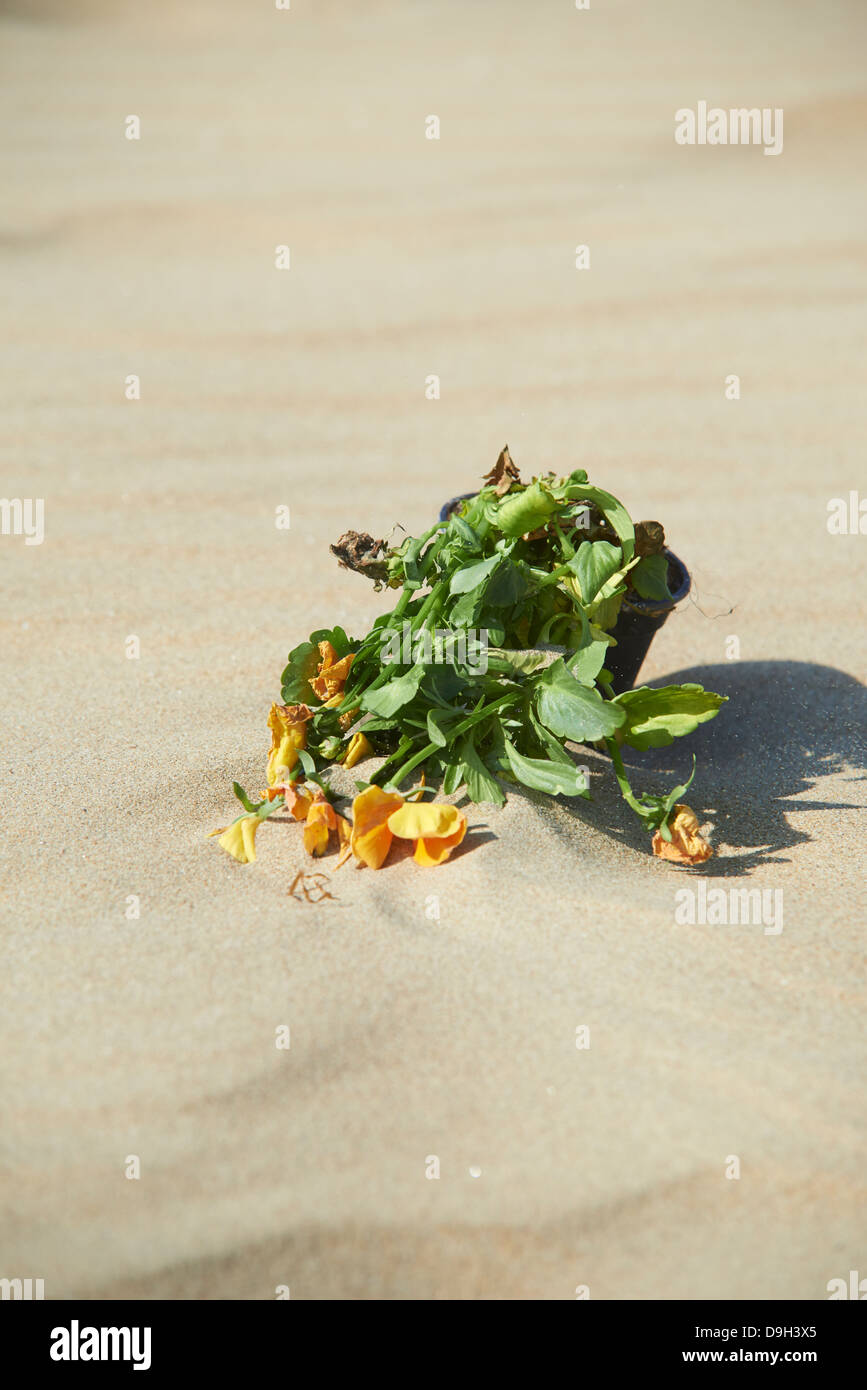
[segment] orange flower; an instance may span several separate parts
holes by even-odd
[[[324,702],[331,702],[338,696],[342,697],[344,686],[355,655],[350,653],[338,661],[336,652],[332,644],[326,640],[318,644],[321,659],[319,663],[317,676],[310,680],[310,684],[317,697]]]
[[[330,803],[324,798],[317,798],[309,805],[304,832],[304,849],[313,856],[324,854],[327,848],[331,829],[336,830],[337,826],[336,814]]]
[[[343,817],[337,815],[333,807],[321,791],[316,789],[308,805],[304,835],[304,846],[306,851],[313,856],[322,856],[328,848],[331,832],[336,832],[341,846],[341,863],[346,856],[350,830],[348,824]],[[302,819],[301,815],[295,818]]]
[[[272,743],[267,765],[267,781],[270,787],[282,782],[286,771],[291,771],[298,759],[298,750],[306,748],[306,722],[313,717],[313,712],[305,703],[290,706],[273,704],[268,717],[268,726],[272,734]]]
[[[388,824],[389,817],[404,804],[402,796],[396,792],[386,792],[376,785],[372,785],[356,796],[353,802],[353,822],[350,843],[352,852],[357,860],[371,868],[378,869],[384,863],[391,846],[393,833]]]
[[[652,852],[660,858],[680,863],[695,864],[703,862],[713,854],[712,848],[699,832],[699,821],[692,809],[684,804],[676,804],[668,821],[672,836],[671,842],[665,840],[659,829],[654,833],[652,844]]]
[[[443,863],[464,838],[467,826],[465,813],[453,805],[438,803],[406,803],[388,817],[387,825],[392,834],[404,839],[413,839],[417,842],[413,859],[422,866],[433,866]]]
[[[286,808],[296,821],[306,821],[314,799],[313,793],[303,784],[299,785],[292,783],[283,787]]]

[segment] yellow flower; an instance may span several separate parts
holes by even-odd
[[[309,681],[314,692],[321,701],[331,703],[339,703],[338,697],[342,699],[344,686],[355,655],[350,653],[337,662],[335,649],[329,641],[323,641],[318,644],[321,659],[319,663],[317,676]]]
[[[353,802],[353,822],[350,841],[351,850],[357,860],[371,868],[378,869],[384,862],[391,846],[393,834],[387,823],[390,816],[404,804],[402,796],[395,792],[386,792],[376,785],[372,785],[356,796]]]
[[[388,817],[388,829],[397,837],[416,840],[414,860],[422,866],[433,866],[443,863],[464,838],[467,827],[465,814],[455,806],[439,803],[417,803],[411,804],[407,802]]]
[[[653,835],[652,850],[655,855],[664,859],[680,863],[695,864],[703,862],[713,854],[712,848],[699,832],[699,820],[690,807],[684,804],[676,804],[673,809],[673,813],[668,820],[672,836],[671,842],[666,841],[658,829]]]
[[[289,706],[273,704],[268,717],[268,726],[272,734],[272,743],[267,765],[267,780],[270,787],[282,780],[286,770],[291,771],[298,759],[298,750],[306,748],[306,721],[313,717],[313,711],[303,704]]]
[[[358,762],[372,755],[373,749],[369,741],[363,733],[359,731],[352,736],[349,742],[346,754],[343,760],[343,766],[348,769],[353,767]]]
[[[242,864],[256,862],[255,836],[261,822],[259,817],[250,813],[240,818],[224,830],[215,830],[212,835],[219,835],[218,844],[235,859]]]

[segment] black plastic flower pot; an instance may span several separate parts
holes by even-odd
[[[664,553],[668,562],[667,584],[672,597],[670,601],[654,600],[628,596],[624,598],[617,621],[611,633],[618,645],[610,647],[606,657],[606,668],[611,672],[613,689],[619,694],[633,687],[655,634],[663,625],[675,606],[689,595],[690,575],[682,561],[667,548]]]
[[[611,632],[617,643],[607,653],[606,668],[612,675],[611,685],[617,694],[633,687],[655,634],[663,625],[675,606],[686,598],[690,589],[690,575],[682,561],[667,548],[665,552],[668,563],[667,584],[672,597],[667,601],[647,599],[634,595],[624,599],[617,622]],[[468,493],[450,499],[440,510],[439,520],[444,523],[461,503],[478,494]]]

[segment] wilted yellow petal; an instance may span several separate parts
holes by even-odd
[[[444,862],[453,850],[464,838],[467,827],[465,814],[455,806],[441,803],[406,802],[403,806],[388,817],[388,828],[398,837],[417,840],[414,857],[421,866],[432,866]]]
[[[304,834],[304,846],[308,853],[316,855],[324,854],[328,846],[330,831],[338,829],[338,818],[331,804],[320,790],[316,789],[308,811]]]
[[[388,818],[388,825],[393,834],[405,839],[434,838],[452,836],[465,821],[464,813],[455,806],[441,803],[428,803],[418,802],[405,804]]]
[[[404,803],[399,793],[387,793],[376,785],[368,787],[353,800],[353,824],[351,838],[351,848],[356,859],[374,869],[380,868],[387,856],[392,842],[392,833],[387,824],[389,816]]]
[[[223,832],[217,842],[222,848],[240,863],[247,863],[256,861],[255,844],[255,836],[261,822],[259,817],[251,814],[241,818]]]
[[[331,803],[318,787],[314,792],[311,806],[308,815],[308,820],[321,821],[330,829],[337,829],[337,816]]]
[[[351,843],[352,825],[345,817],[337,816],[337,826],[340,851],[338,859],[335,868],[339,868],[351,853]]]
[[[669,822],[672,838],[671,842],[665,841],[659,829],[653,834],[652,851],[658,857],[675,862],[694,864],[701,863],[710,858],[714,850],[699,832],[699,820],[690,807],[684,804],[677,804],[673,809]]]
[[[363,759],[372,755],[373,749],[369,741],[362,732],[356,732],[351,738],[349,742],[346,755],[342,764],[348,769]]]
[[[268,718],[268,726],[272,734],[272,743],[267,765],[267,781],[271,787],[294,767],[298,757],[298,750],[306,748],[306,723],[314,714],[304,703],[285,707],[273,703]]]
[[[308,820],[304,828],[303,839],[304,847],[308,854],[315,855],[323,855],[327,849],[329,838],[329,828],[322,820]]]
[[[467,827],[465,817],[461,824],[455,832],[448,836],[436,838],[421,838],[417,841],[414,858],[417,863],[423,866],[434,866],[444,862],[449,856],[454,848],[461,843],[466,833]]]
[[[306,821],[313,799],[311,794],[304,785],[298,787],[293,784],[288,784],[285,788],[285,807],[296,821]]]
[[[338,694],[342,694],[344,685],[354,658],[354,653],[347,654],[339,661],[335,661],[336,652],[330,642],[321,642],[319,648],[322,658],[317,676],[309,681],[314,692],[321,701],[330,701]]]
[[[349,653],[338,662],[332,666],[324,673],[329,681],[338,682],[342,686],[347,678],[352,664],[354,660],[354,653]]]

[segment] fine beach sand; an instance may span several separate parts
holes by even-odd
[[[46,1297],[254,1298],[446,1299],[617,1299],[826,1298],[827,1281],[864,1267],[864,657],[866,537],[829,535],[826,503],[864,485],[866,14],[859,3],[604,3],[318,3],[52,4],[0,4],[2,496],[45,498],[45,543],[2,535],[2,1084],[0,1277],[44,1277]],[[697,876],[655,860],[602,759],[592,757],[592,805],[512,793],[504,809],[473,807],[466,845],[445,868],[341,869],[321,906],[287,895],[303,857],[298,827],[271,822],[259,831],[257,865],[241,868],[205,837],[234,816],[231,782],[263,786],[267,714],[289,646],[334,621],[359,636],[386,604],[362,578],[337,568],[327,545],[350,525],[377,535],[427,528],[444,498],[474,486],[506,441],[524,474],[583,466],[640,517],[658,517],[694,576],[692,597],[657,636],[642,676],[653,682],[694,679],[732,696],[719,717],[681,745],[633,758],[638,788],[668,788],[699,761],[689,801],[714,830],[709,885],[783,891],[784,927],[676,925],[675,892]],[[699,102],[785,109],[784,152],[675,145],[674,111]],[[127,375],[141,377],[141,401],[123,399]],[[590,246],[590,271],[575,271],[575,245]],[[141,140],[123,138],[127,115],[141,117]],[[275,507],[289,504],[292,529],[275,529]],[[441,140],[424,139],[427,115],[440,116]],[[291,247],[291,271],[274,269],[280,244]],[[428,375],[441,377],[441,400],[424,398]],[[741,377],[741,399],[725,399],[727,375]]]

